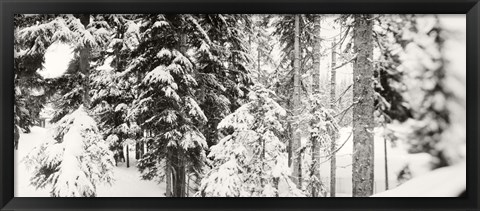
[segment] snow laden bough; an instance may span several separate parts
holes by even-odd
[[[110,184],[113,180],[113,167],[114,163],[112,154],[102,139],[95,121],[88,114],[82,105],[76,111],[62,118],[52,130],[44,142],[29,153],[24,160],[28,168],[33,169],[34,175],[31,179],[31,184],[37,188],[42,188],[51,187],[51,196],[56,197],[96,197],[96,188],[98,184]]]
[[[288,166],[286,147],[279,139],[276,134],[284,130],[279,118],[286,115],[286,111],[272,99],[270,97],[271,91],[261,88],[257,88],[255,92],[251,92],[249,96],[250,102],[242,106],[233,113],[224,118],[218,125],[218,130],[232,131],[234,132],[221,139],[218,144],[211,147],[211,151],[208,156],[213,159],[212,165],[213,169],[202,179],[199,195],[206,197],[257,197],[262,196],[266,197],[283,196],[303,196],[300,190],[298,190],[290,178],[291,171]]]

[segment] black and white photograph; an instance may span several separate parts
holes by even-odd
[[[466,96],[466,14],[14,14],[14,23],[14,150],[14,197],[463,197],[467,191]]]

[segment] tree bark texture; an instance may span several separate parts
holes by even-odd
[[[300,48],[299,43],[300,29],[299,24],[300,26],[300,15],[296,14],[295,17],[295,26],[294,49],[294,82],[293,105],[293,113],[294,117],[298,117],[300,109],[301,104],[300,103],[301,98],[300,97],[301,88],[300,79],[301,75],[300,74]],[[299,126],[297,122],[292,125],[292,132],[293,140],[292,147],[293,162],[292,160],[293,166],[293,181],[298,185],[296,186],[301,187],[301,157],[299,154],[298,150],[300,147],[300,132],[297,131]]]
[[[312,79],[313,87],[313,93],[315,97],[319,97],[318,95],[320,92],[320,68],[321,52],[320,54],[321,46],[321,39],[320,35],[321,29],[321,16],[317,14],[314,18],[314,35],[313,58],[313,81]],[[318,141],[319,133],[312,137],[312,162],[314,166],[313,174],[319,181],[321,186],[320,163],[320,145]],[[320,195],[320,191],[317,185],[312,185],[312,197],[317,197]],[[315,99],[318,100],[320,99]]]
[[[335,198],[336,194],[336,152],[335,154],[336,148],[336,136],[337,136],[336,132],[332,130],[331,132],[330,130],[330,135],[332,143],[331,144],[331,158],[330,163],[331,167],[330,176],[330,196]],[[336,40],[334,39],[332,43],[331,67],[330,90],[330,107],[332,110],[335,109],[336,87],[336,69],[335,71],[336,63]]]
[[[317,14],[314,18],[314,36],[313,57],[313,82],[312,80],[313,86],[313,93],[315,94],[319,94],[320,90],[320,71],[321,49],[321,39],[320,35],[321,31],[321,16]]]
[[[353,146],[352,169],[353,197],[366,197],[373,194],[374,174],[374,138],[373,134],[374,124],[374,104],[372,83],[373,73],[373,67],[372,62],[373,56],[372,15],[355,15],[354,26],[354,45],[357,56],[353,68],[353,78],[354,82],[353,89],[353,100],[355,104],[353,108]]]

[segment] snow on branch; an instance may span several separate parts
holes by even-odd
[[[32,185],[38,188],[43,188],[48,184],[52,185],[51,195],[58,197],[75,197],[96,196],[96,186],[101,183],[110,184],[113,180],[113,156],[104,140],[103,141],[95,121],[86,111],[81,105],[77,110],[61,119],[44,142],[29,153],[24,160],[28,167],[33,169],[34,175],[31,180]],[[116,137],[109,137],[110,142]]]

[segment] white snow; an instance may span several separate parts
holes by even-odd
[[[155,68],[145,76],[144,82],[148,84],[152,84],[160,82],[161,83],[163,83],[170,84],[174,82],[173,76],[171,76],[169,72],[166,67],[167,66],[161,65]]]
[[[132,151],[129,153],[130,157],[130,167],[126,168],[126,163],[119,163],[118,167],[114,167],[114,180],[112,185],[102,185],[97,187],[97,197],[164,197],[165,189],[165,184],[157,184],[156,182],[152,181],[141,180],[140,174],[135,166],[136,160],[134,156],[136,152]],[[47,133],[47,129],[35,126],[31,129],[31,133],[27,134],[22,133],[19,142],[19,148],[14,153],[14,197],[49,197],[51,186],[48,186],[43,189],[36,189],[30,185],[29,180],[32,172],[26,168],[25,164],[21,161],[33,148],[41,143],[42,139]],[[134,146],[129,148],[133,150]]]
[[[456,165],[440,168],[408,181],[394,189],[371,196],[373,197],[458,197],[462,192],[466,190],[466,162],[463,162]]]
[[[389,190],[397,186],[397,176],[399,172],[408,163],[413,177],[419,176],[431,171],[429,163],[431,157],[427,154],[408,154],[401,142],[398,142],[396,148],[387,142],[388,170]],[[353,136],[349,136],[352,130],[351,126],[345,128],[341,128],[339,132],[340,136],[337,140],[337,147],[339,147],[345,142],[342,148],[337,152],[336,157],[337,168],[336,175],[336,180],[337,197],[348,197],[352,196],[352,166]],[[374,145],[374,193],[379,193],[385,191],[385,170],[384,166],[385,162],[384,155],[384,138],[382,137],[383,129],[381,128],[375,128]],[[321,180],[329,191],[330,177],[330,160],[325,160],[326,156],[321,153],[321,163],[320,167],[321,175]]]

